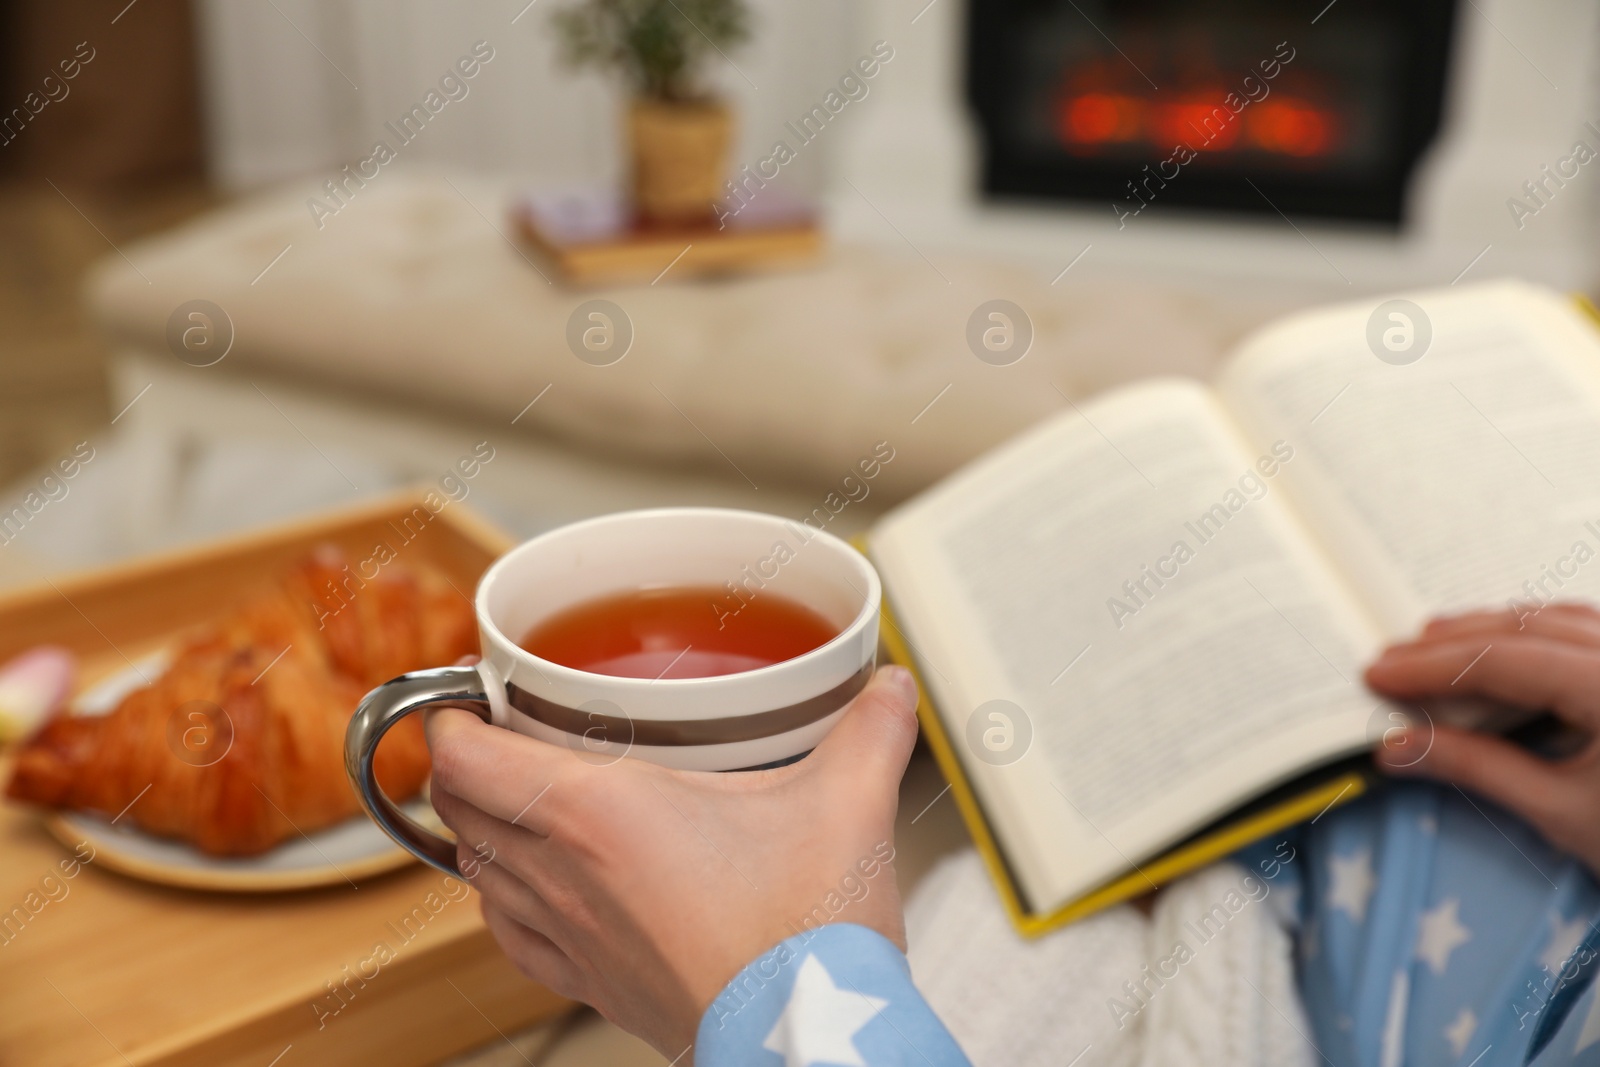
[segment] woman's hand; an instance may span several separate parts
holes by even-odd
[[[1426,756],[1408,765],[1409,744],[1380,748],[1378,762],[1392,773],[1429,776],[1477,792],[1523,817],[1557,847],[1571,853],[1600,875],[1600,743],[1595,736],[1600,730],[1600,612],[1587,606],[1556,604],[1531,613],[1508,610],[1476,613],[1431,621],[1416,640],[1391,647],[1366,671],[1367,684],[1380,693],[1402,699],[1480,695],[1522,708],[1548,710],[1591,736],[1578,754],[1558,761],[1542,759],[1498,736],[1435,726]]]
[[[433,757],[433,804],[459,838],[462,868],[482,895],[484,916],[498,943],[525,974],[560,994],[589,1003],[617,1025],[643,1037],[670,1060],[686,1050],[708,1005],[742,967],[784,939],[828,920],[868,926],[904,947],[903,919],[892,863],[898,786],[916,737],[915,686],[906,670],[891,667],[880,670],[819,747],[801,762],[775,770],[721,774],[676,771],[631,758],[600,766],[573,751],[487,725],[467,712],[447,708],[429,714],[426,732]]]

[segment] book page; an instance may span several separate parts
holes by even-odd
[[[1409,363],[1385,362],[1368,342],[1368,324],[1381,298],[1300,316],[1249,341],[1219,382],[1219,392],[1253,441],[1289,440],[1298,457],[1284,472],[1284,490],[1390,637],[1407,636],[1434,613],[1524,603],[1531,609],[1556,598],[1600,598],[1600,343],[1594,327],[1568,298],[1519,283],[1501,282],[1411,295],[1432,333],[1420,357]],[[1383,319],[1392,341],[1416,343],[1417,314],[1400,308],[1403,319]]]
[[[1267,787],[1323,759],[1363,748],[1377,703],[1360,685],[1359,672],[1378,635],[1284,505],[1279,481],[1299,458],[1286,443],[1250,452],[1206,389],[1189,381],[1167,380],[1124,389],[1044,424],[891,514],[872,532],[870,547],[903,632],[1023,890],[1035,908],[1052,906],[1085,892]]]

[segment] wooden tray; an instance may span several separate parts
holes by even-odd
[[[389,1067],[421,1067],[567,1010],[572,1005],[519,975],[497,950],[482,923],[475,893],[447,889],[445,876],[416,864],[394,874],[348,886],[293,894],[221,895],[149,885],[90,863],[66,879],[59,864],[72,854],[47,834],[37,811],[0,802],[0,1037],[0,1065],[99,1067],[298,1067],[311,1064],[382,1063]],[[177,632],[221,613],[265,573],[284,567],[320,542],[332,542],[365,559],[382,539],[402,558],[424,558],[440,568],[470,597],[479,575],[511,542],[455,502],[404,534],[402,521],[423,499],[416,490],[366,506],[188,550],[100,570],[0,598],[0,662],[38,643],[59,643],[80,655],[86,685],[159,647]]]

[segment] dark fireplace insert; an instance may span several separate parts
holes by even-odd
[[[968,0],[967,92],[981,131],[983,193],[991,200],[1023,199],[1089,206],[1099,201],[1125,225],[1178,207],[1402,224],[1410,176],[1440,125],[1455,14],[1455,0]]]

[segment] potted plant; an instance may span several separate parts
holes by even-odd
[[[708,219],[721,192],[733,123],[728,107],[705,89],[700,79],[709,53],[734,46],[748,37],[749,13],[745,0],[583,0],[556,13],[554,18],[567,62],[575,67],[592,66],[617,72],[628,84],[632,94],[627,121],[632,194],[635,209],[651,221],[689,223]]]

